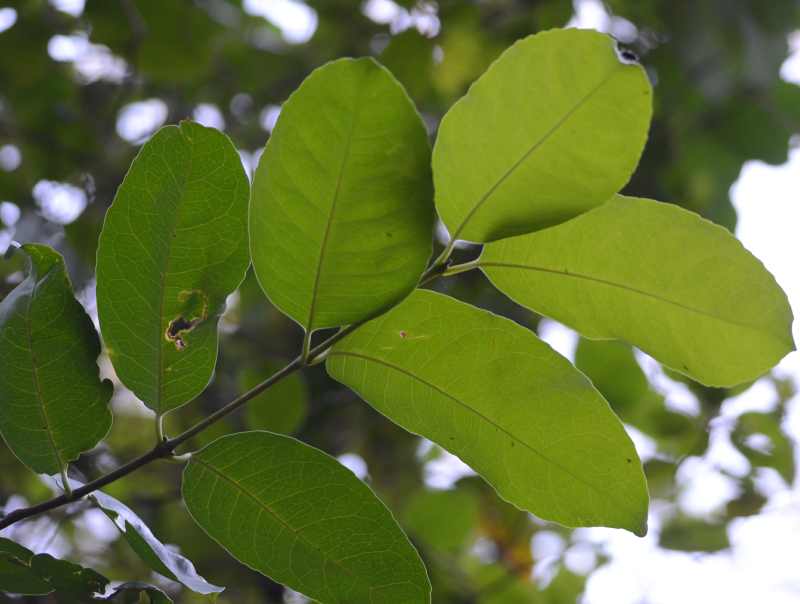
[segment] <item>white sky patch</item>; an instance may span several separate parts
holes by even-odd
[[[389,25],[391,34],[397,34],[413,27],[422,35],[428,37],[435,37],[441,29],[441,24],[437,14],[437,8],[434,2],[420,2],[410,11],[391,0],[366,0],[362,6],[362,13],[375,23]]]
[[[242,164],[249,179],[252,181],[254,174],[264,150],[264,148],[261,148],[254,151],[250,151],[239,149],[238,151]]]
[[[225,126],[225,122],[223,114],[216,105],[209,103],[201,103],[196,106],[193,112],[193,119],[197,122],[205,126],[215,128],[219,130],[224,130]]]
[[[8,7],[2,7],[0,10],[0,33],[1,33],[9,29],[16,23],[17,19],[17,12],[15,9]]]
[[[62,12],[69,14],[75,17],[79,17],[83,13],[85,5],[85,0],[50,0],[51,6]]]
[[[442,449],[438,457],[426,463],[424,469],[424,480],[427,486],[433,489],[443,490],[452,489],[456,482],[462,478],[475,475],[473,470],[456,456]]]
[[[544,318],[539,322],[538,329],[538,333],[539,337],[553,348],[557,352],[573,362],[578,341],[578,336],[576,332],[556,321],[548,318]]]
[[[14,226],[19,220],[21,213],[20,209],[15,203],[4,201],[0,203],[0,221],[6,226]]]
[[[796,84],[800,84],[800,30],[791,33],[788,37],[788,41],[790,50],[790,56],[784,62],[781,67],[780,74],[781,78],[788,82]]]
[[[632,22],[624,18],[610,15],[601,0],[575,0],[574,5],[574,15],[565,26],[583,29],[592,29],[613,35],[618,40],[623,43],[632,43],[638,38],[638,29]]]
[[[369,476],[367,462],[360,456],[354,453],[346,453],[341,455],[337,458],[339,462],[355,474],[360,480],[366,480]]]
[[[71,184],[46,180],[40,180],[35,185],[32,192],[35,200],[41,209],[43,216],[49,221],[61,224],[69,224],[78,218],[85,208],[88,202],[85,191]]]
[[[295,0],[244,0],[243,6],[245,11],[251,14],[263,17],[280,29],[283,39],[289,44],[303,44],[309,41],[317,29],[318,19],[316,11],[305,3]]]
[[[89,83],[101,80],[119,83],[123,81],[127,73],[127,65],[123,59],[114,55],[108,47],[91,43],[85,33],[79,33],[71,35],[55,35],[48,42],[48,54],[55,61],[72,63],[79,79],[85,83]]]
[[[259,116],[259,123],[264,130],[270,133],[272,132],[276,124],[281,111],[281,107],[277,105],[267,105],[261,112]]]
[[[8,144],[0,146],[0,170],[8,172],[16,170],[22,162],[22,156],[19,148],[14,145]]]
[[[120,137],[133,144],[141,144],[166,121],[168,114],[168,107],[161,99],[153,98],[128,104],[121,109],[117,117],[116,130]]]

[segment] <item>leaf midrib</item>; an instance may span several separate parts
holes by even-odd
[[[331,230],[340,195],[342,180],[350,154],[350,149],[356,125],[358,121],[363,93],[360,86],[355,101],[352,121],[349,128],[341,161],[330,209],[327,218],[319,253],[316,269],[314,282],[309,310],[308,329],[313,330],[313,322],[317,304],[318,294],[322,271],[322,266],[325,259]]]
[[[52,431],[51,424],[47,410],[47,406],[41,389],[41,385],[38,374],[38,366],[37,357],[33,347],[32,328],[30,317],[32,309],[32,305],[38,288],[41,283],[45,281],[52,272],[54,267],[51,267],[41,279],[36,279],[30,294],[25,315],[26,334],[28,342],[31,357],[33,381],[36,390],[36,394],[39,401],[45,426],[45,431],[57,461],[60,471],[64,470],[65,464],[62,454],[56,444]]]
[[[163,351],[164,343],[161,338],[164,330],[164,313],[166,282],[170,267],[174,237],[179,221],[179,211],[184,201],[187,185],[192,172],[194,157],[194,141],[185,134],[182,129],[178,126],[178,135],[188,143],[190,150],[187,175],[182,184],[178,179],[169,162],[165,158],[161,157],[165,164],[170,175],[175,183],[180,189],[179,197],[175,207],[174,218],[170,226],[167,241],[167,249],[164,261],[164,269],[161,274],[159,284],[159,311],[158,324],[159,324],[156,350],[158,385],[157,416],[164,415],[162,410],[164,395],[164,374]]]
[[[587,102],[619,71],[619,66],[615,66],[595,87],[591,89],[548,130],[521,155],[478,200],[452,234],[451,240],[455,241],[466,227],[469,222],[477,212],[500,186],[538,149],[545,143]]]
[[[264,510],[271,516],[284,528],[294,535],[308,547],[318,552],[324,560],[329,560],[338,568],[353,578],[359,584],[367,588],[371,594],[375,586],[365,582],[360,576],[355,574],[342,563],[325,552],[316,545],[305,538],[300,531],[289,524],[276,512],[267,504],[237,481],[221,472],[212,465],[204,461],[197,456],[194,456],[191,461],[197,463],[209,471],[215,476],[227,482],[253,501],[259,508]]]
[[[626,509],[632,510],[634,514],[638,516],[639,512],[628,504],[607,493],[603,492],[595,485],[584,479],[541,452],[528,443],[517,436],[501,425],[486,416],[465,402],[445,390],[404,368],[379,358],[355,352],[334,350],[329,353],[329,357],[338,356],[356,358],[375,363],[398,372],[439,393],[497,429],[547,463],[552,465],[586,486],[603,498],[613,501]]]
[[[665,304],[736,327],[762,334],[766,333],[780,342],[780,338],[755,326],[731,319],[722,317],[700,308],[694,307],[670,298],[625,284],[578,272],[570,272],[540,266],[505,262],[479,261],[478,266],[482,268],[499,268],[528,270],[587,281],[612,287],[661,302]]]

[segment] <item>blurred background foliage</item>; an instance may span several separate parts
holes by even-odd
[[[419,107],[434,138],[439,118],[499,53],[519,37],[568,23],[582,7],[602,11],[604,27],[641,57],[655,87],[655,115],[645,155],[626,193],[679,203],[733,230],[737,219],[728,194],[746,159],[781,164],[800,129],[800,87],[778,77],[789,52],[787,38],[800,27],[800,2],[793,0],[578,0],[476,0],[470,1],[308,0],[4,0],[0,10],[0,252],[13,240],[46,242],[63,252],[81,300],[93,313],[93,268],[96,245],[104,214],[139,145],[161,124],[191,118],[225,130],[240,150],[245,167],[252,171],[284,100],[313,68],[340,56],[374,55],[395,73]],[[590,574],[607,560],[601,543],[516,510],[439,448],[399,429],[328,377],[321,366],[252,402],[248,411],[225,420],[196,438],[196,447],[232,430],[263,428],[285,431],[338,457],[376,490],[408,531],[426,561],[434,586],[434,603],[564,603],[577,601]],[[710,553],[730,547],[727,530],[732,519],[758,514],[766,500],[764,481],[795,482],[795,444],[783,429],[785,404],[794,394],[791,382],[771,376],[763,411],[750,411],[732,419],[719,416],[727,401],[746,390],[708,389],[664,370],[623,343],[579,341],[576,365],[589,375],[633,433],[643,457],[653,500],[652,532],[664,549]],[[163,541],[176,544],[209,581],[228,586],[219,603],[304,601],[232,560],[194,525],[179,500],[180,466],[158,462],[107,489],[137,511]],[[229,301],[215,380],[201,398],[168,417],[168,431],[175,434],[298,353],[301,330],[270,306],[251,275]],[[183,603],[203,599],[149,573],[100,511],[79,503],[3,533],[31,547],[92,566],[114,580],[155,581]],[[152,417],[119,385],[114,399],[115,423],[106,442],[75,465],[89,479],[150,448],[153,436]],[[702,514],[682,504],[688,467],[705,458],[715,429],[744,458],[745,470],[724,476],[736,486],[723,505]],[[497,294],[479,274],[469,274],[439,285],[451,294],[506,315],[541,332],[554,327]],[[0,445],[0,503],[8,509],[47,497],[48,491]],[[19,257],[0,262],[0,297],[21,280]],[[464,246],[457,254],[471,259],[477,250]]]

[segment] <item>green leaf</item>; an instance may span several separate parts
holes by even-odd
[[[375,408],[405,429],[430,439],[453,452],[485,478],[502,497],[518,507],[567,526],[600,525],[625,528],[640,535],[646,532],[648,498],[642,468],[630,439],[604,399],[581,373],[532,333],[509,320],[433,292],[419,290],[388,313],[368,323],[333,347],[326,362],[330,375],[353,389]]]
[[[212,594],[222,592],[224,588],[211,584],[197,573],[192,562],[161,542],[138,515],[120,501],[100,491],[96,491],[89,496],[109,516],[136,554],[154,571],[200,594]],[[83,486],[76,481],[72,481],[74,489]]]
[[[58,602],[84,602],[91,601],[92,594],[103,593],[109,582],[107,578],[92,570],[65,560],[59,560],[47,554],[35,554],[30,550],[8,539],[0,538],[0,591],[28,595],[44,595],[55,591]]]
[[[261,158],[254,179],[250,221],[251,250],[256,275],[267,296],[280,309],[309,331],[352,323],[375,314],[403,298],[415,287],[430,255],[433,219],[430,151],[424,125],[405,91],[389,72],[372,59],[337,60],[314,71],[284,105],[274,131]]]
[[[184,473],[183,496],[189,511],[199,526],[240,561],[257,571],[322,603],[371,602],[386,604],[426,603],[430,601],[430,586],[422,561],[388,511],[367,486],[331,457],[290,437],[256,431],[225,436],[193,455]]]
[[[760,376],[794,348],[791,333],[792,313],[785,295],[765,267],[726,230],[676,206],[650,200],[617,196],[602,206],[555,228],[486,245],[478,263],[495,286],[520,304],[565,323],[590,338],[620,338],[628,341],[668,366],[709,386],[731,386]]]
[[[704,451],[707,438],[707,430],[704,421],[667,409],[662,395],[652,389],[634,355],[632,347],[625,342],[610,340],[589,340],[581,338],[576,349],[575,364],[592,382],[609,402],[612,408],[622,421],[639,429],[656,440],[659,451],[673,457],[683,457],[698,447]],[[652,486],[648,475],[648,487]]]
[[[228,294],[242,281],[249,262],[246,229],[248,194],[248,181],[235,148],[223,133],[189,122],[162,128],[140,149],[108,212],[99,242],[97,262],[97,304],[101,327],[108,354],[121,381],[159,415],[186,403],[205,388],[213,372],[217,355],[217,324]]]
[[[612,408],[623,421],[636,425],[637,420],[642,418],[643,413],[662,403],[661,397],[651,389],[648,380],[635,358],[632,347],[624,342],[591,340],[580,338],[575,354],[575,364],[592,382],[608,401]]]
[[[112,419],[108,403],[113,391],[111,381],[100,381],[97,360],[100,350],[99,339],[90,319],[74,297],[62,257],[48,246],[27,243],[21,249],[29,259],[28,275],[0,304],[0,390],[3,399],[0,405],[0,432],[11,450],[24,464],[37,473],[59,473],[82,453],[94,447],[109,431]]]
[[[465,489],[441,491],[420,490],[412,495],[406,504],[403,516],[405,524],[414,537],[438,549],[446,551],[459,551],[468,544],[478,524],[479,516],[478,500],[475,494]]]
[[[791,439],[784,433],[781,427],[781,413],[768,413],[748,412],[739,417],[735,428],[731,436],[732,443],[744,454],[753,466],[760,467],[767,467],[775,469],[790,486],[793,482],[795,473],[794,450]]]
[[[666,549],[691,552],[715,552],[728,548],[730,544],[727,533],[727,523],[710,523],[700,520],[680,516],[668,522],[662,530],[659,540],[659,545]]]
[[[299,429],[308,415],[309,396],[308,387],[300,373],[293,373],[280,381],[250,401],[245,408],[245,423],[249,429],[261,429],[286,434],[291,434]],[[239,381],[243,391],[249,390],[279,370],[289,362],[283,364],[268,362],[263,370],[246,369],[241,372]]]
[[[32,551],[8,539],[0,538],[0,591],[4,592],[27,595],[45,595],[54,590],[47,582],[36,574],[30,567],[30,562],[34,555]]]
[[[433,169],[438,213],[454,238],[483,242],[525,233],[565,221],[600,204],[622,188],[635,169],[646,140],[651,114],[651,89],[643,68],[622,56],[611,37],[593,31],[572,29],[548,31],[520,40],[501,55],[442,119],[433,154]]]
[[[133,550],[149,568],[167,578],[180,583],[191,590],[204,595],[222,592],[224,588],[209,583],[197,573],[192,562],[172,549],[164,545],[152,532],[143,520],[127,506],[115,498],[98,490],[87,496],[109,517]],[[42,480],[56,492],[62,491],[60,483],[55,477],[41,476]],[[79,481],[70,478],[70,485],[73,491],[85,485]]]
[[[109,582],[107,578],[93,570],[68,561],[55,558],[47,554],[37,554],[30,560],[30,566],[34,573],[49,583],[53,588],[58,596],[58,601],[73,602],[89,602],[94,594],[102,594]]]

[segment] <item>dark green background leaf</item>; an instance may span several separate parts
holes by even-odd
[[[430,601],[430,585],[421,560],[384,505],[352,472],[322,452],[291,438],[271,433],[254,431],[225,436],[193,455],[184,473],[183,496],[190,513],[201,527],[240,561],[254,569],[324,604],[366,602],[393,604],[425,603]]]
[[[48,246],[27,243],[21,249],[29,259],[28,277],[0,302],[0,431],[9,447],[21,461],[35,472],[52,474],[60,472],[83,452],[93,448],[109,431],[113,419],[108,405],[113,389],[110,381],[100,381],[97,360],[100,350],[100,343],[91,320],[73,295],[72,288],[62,257]]]

